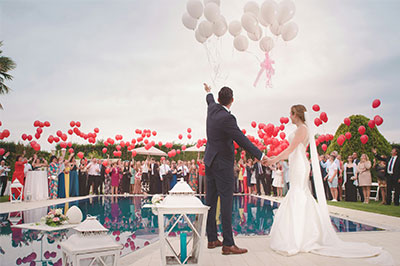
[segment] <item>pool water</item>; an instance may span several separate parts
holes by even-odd
[[[117,242],[124,246],[120,256],[124,256],[136,250],[144,247],[158,240],[158,217],[152,213],[151,209],[142,208],[143,205],[151,202],[151,197],[122,197],[100,196],[48,207],[44,207],[21,212],[6,213],[0,214],[0,265],[61,265],[61,255],[60,243],[73,234],[75,230],[65,230],[49,233],[43,233],[39,231],[15,228],[11,225],[26,223],[38,222],[52,208],[62,208],[65,212],[72,206],[77,206],[82,210],[84,218],[88,215],[97,216],[101,224],[108,228],[109,232]],[[268,235],[273,222],[274,213],[278,207],[278,203],[252,196],[234,196],[232,222],[234,235],[251,236],[260,235]],[[332,224],[337,232],[375,231],[381,229],[339,218],[331,217]],[[181,231],[187,231],[189,226],[184,222],[179,222],[177,229],[171,232],[170,236],[175,236]],[[218,219],[219,233],[222,227]]]

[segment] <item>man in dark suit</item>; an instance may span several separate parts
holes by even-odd
[[[256,183],[257,195],[261,195],[261,190],[260,183],[262,183],[263,188],[265,195],[269,195],[268,192],[270,192],[267,187],[266,178],[267,173],[266,172],[266,167],[262,165],[262,164],[257,158],[255,159],[256,163],[255,162],[254,167],[256,175]]]
[[[394,204],[395,206],[399,206],[400,189],[400,161],[398,157],[399,150],[397,148],[393,148],[391,152],[391,157],[387,158],[386,160],[377,154],[376,149],[372,150],[375,155],[379,160],[383,160],[386,161],[386,166],[387,186],[387,190],[386,205],[391,205],[392,195],[392,190],[394,190]]]
[[[353,165],[354,163],[357,167],[360,162],[359,158],[358,160],[358,155],[355,151],[352,155],[353,159]],[[361,187],[357,185],[358,194],[360,195],[360,201],[363,202],[364,202],[364,196],[362,187]],[[358,179],[358,172],[357,174],[357,181]]]
[[[207,185],[206,202],[210,209],[208,213],[207,226],[208,248],[213,248],[223,246],[222,251],[223,255],[247,253],[247,249],[238,248],[234,243],[232,231],[232,211],[234,183],[234,141],[254,156],[260,160],[267,160],[263,153],[253,145],[237,126],[236,119],[231,113],[229,109],[233,102],[233,92],[229,87],[224,87],[219,91],[218,98],[219,104],[215,102],[214,98],[208,85],[204,84],[205,89],[207,93],[206,100],[208,105],[207,114],[207,142],[204,160],[206,171]],[[217,239],[216,209],[218,196],[220,197],[221,209],[221,215],[223,235],[223,242]]]

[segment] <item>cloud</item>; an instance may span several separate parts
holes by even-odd
[[[328,113],[329,121],[324,130],[332,134],[347,115],[359,113],[372,117],[377,112],[386,120],[379,129],[389,141],[399,142],[400,119],[397,115],[399,55],[400,36],[395,26],[399,4],[395,1],[379,5],[374,2],[354,1],[348,3],[313,1],[296,2],[297,11],[295,19],[300,28],[298,37],[287,44],[278,39],[272,53],[276,70],[272,80],[273,88],[264,88],[265,78],[261,79],[257,88],[252,87],[262,55],[256,43],[251,43],[249,53],[240,53],[232,49],[232,37],[228,34],[219,40],[211,40],[205,48],[196,41],[193,33],[182,26],[181,17],[186,8],[183,1],[141,1],[58,1],[9,1],[0,3],[2,15],[0,21],[5,54],[12,57],[19,65],[12,73],[16,79],[8,84],[13,88],[13,92],[0,98],[6,109],[0,113],[0,118],[4,125],[11,130],[13,140],[19,140],[21,134],[35,131],[31,125],[35,119],[52,121],[53,126],[45,134],[54,134],[57,129],[67,130],[70,120],[81,120],[85,133],[99,126],[101,139],[120,134],[131,140],[135,128],[150,128],[158,131],[157,139],[178,141],[177,136],[189,127],[193,129],[193,140],[205,137],[206,102],[202,82],[212,83],[214,94],[223,84],[234,88],[235,102],[232,109],[241,127],[250,129],[250,121],[278,123],[281,116],[287,116],[291,104],[302,103],[309,107],[316,102]],[[222,1],[221,8],[228,21],[240,18],[245,1]],[[382,107],[373,111],[370,104],[375,97],[382,99]],[[220,65],[218,72],[221,77],[213,83],[211,78],[215,64]]]

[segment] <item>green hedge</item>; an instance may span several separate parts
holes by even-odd
[[[364,153],[366,153],[372,162],[374,157],[371,149],[376,147],[378,154],[384,154],[389,155],[392,148],[390,144],[380,132],[376,126],[372,130],[368,125],[369,119],[362,115],[353,115],[350,117],[351,123],[349,127],[343,123],[339,126],[331,143],[328,147],[327,154],[335,150],[341,154],[343,160],[346,161],[346,158],[354,152],[357,152],[359,156]],[[366,129],[365,135],[368,135],[369,139],[365,145],[361,143],[360,136],[358,129],[362,124]],[[341,147],[337,142],[337,140],[340,135],[345,135],[346,132],[350,132],[352,136],[351,140],[346,140]]]

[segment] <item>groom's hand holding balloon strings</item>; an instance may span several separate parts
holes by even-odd
[[[206,83],[203,83],[205,91],[208,93],[212,90],[211,89]]]

